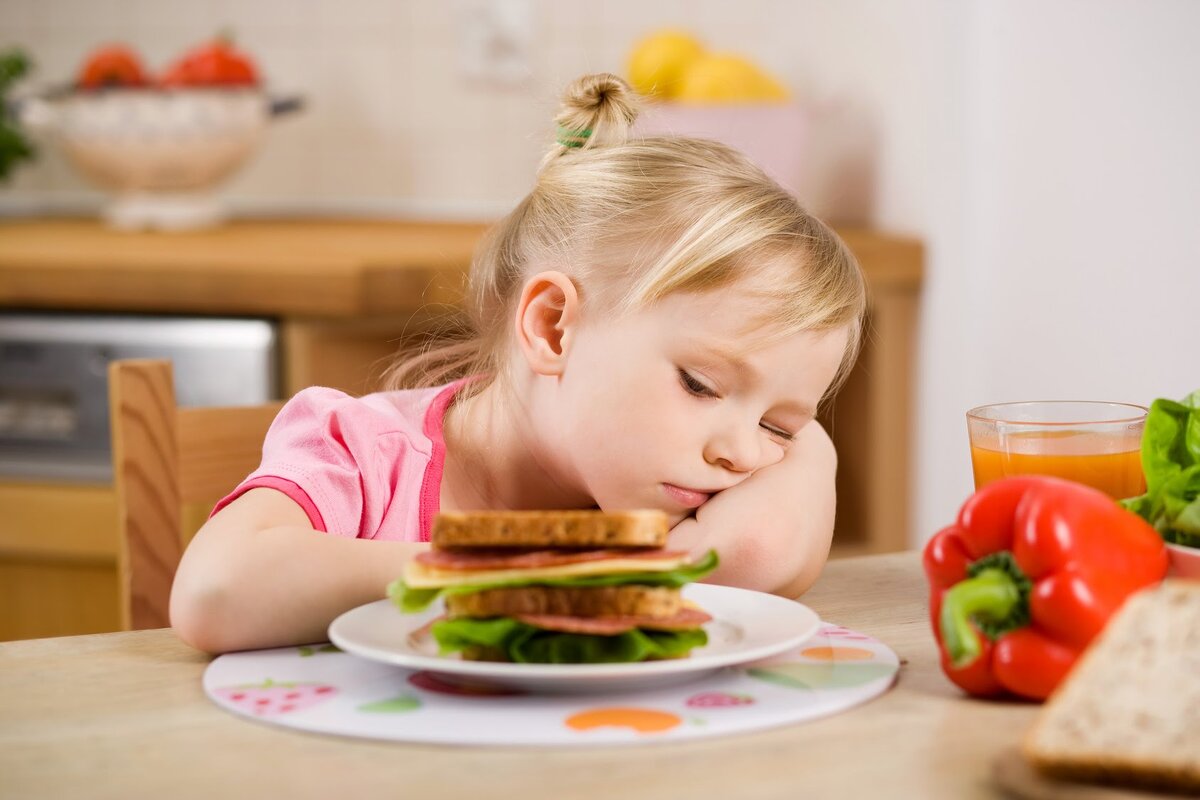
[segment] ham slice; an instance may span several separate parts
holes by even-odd
[[[526,624],[543,629],[570,633],[602,635],[617,635],[636,628],[663,630],[681,630],[697,628],[712,620],[712,616],[696,608],[684,608],[672,617],[625,616],[603,617],[586,617],[559,615],[518,615],[514,618]]]
[[[413,558],[416,562],[433,569],[457,571],[528,569],[552,567],[617,558],[625,559],[650,560],[682,559],[689,554],[685,551],[670,551],[663,549],[635,550],[617,550],[613,549],[569,551],[559,550],[511,551],[497,548],[487,549],[480,548],[469,551],[434,549],[420,553]]]

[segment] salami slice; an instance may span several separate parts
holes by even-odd
[[[672,617],[660,618],[643,616],[587,617],[556,615],[518,615],[514,618],[533,627],[570,633],[604,635],[616,635],[638,628],[664,630],[681,630],[697,628],[712,620],[712,616],[698,609],[684,608]]]
[[[684,551],[670,551],[663,549],[635,550],[616,550],[612,549],[571,551],[565,550],[541,550],[517,552],[497,548],[462,551],[434,549],[417,554],[413,560],[432,569],[458,571],[525,569],[543,568],[612,559],[656,560],[679,559],[689,555]]]

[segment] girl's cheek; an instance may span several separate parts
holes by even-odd
[[[763,466],[771,466],[781,462],[784,458],[787,452],[787,447],[779,444],[773,444],[769,453],[767,463]]]

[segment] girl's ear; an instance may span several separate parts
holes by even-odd
[[[580,301],[574,284],[568,276],[558,271],[546,271],[533,276],[525,282],[516,310],[515,319],[517,341],[533,372],[543,375],[560,375],[564,369],[566,359],[580,317]]]

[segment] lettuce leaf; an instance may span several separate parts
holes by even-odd
[[[470,593],[496,588],[512,588],[531,585],[585,587],[634,584],[677,588],[706,576],[718,567],[719,559],[715,550],[709,550],[699,562],[684,565],[671,571],[579,576],[574,577],[516,580],[425,589],[409,587],[399,578],[387,586],[387,595],[400,610],[406,613],[415,613],[423,610],[441,596]]]
[[[1147,491],[1144,495],[1120,501],[1123,506],[1150,522],[1168,542],[1200,548],[1200,389],[1178,402],[1162,398],[1154,400],[1148,415],[1141,445],[1142,464],[1147,484]]]
[[[627,663],[644,661],[650,658],[674,658],[684,656],[694,648],[707,643],[707,634],[701,629],[666,631],[635,629],[621,634],[609,636],[567,633],[540,629],[511,618],[478,619],[456,618],[436,622],[431,629],[443,655],[459,652],[471,647],[494,648],[504,653],[510,661],[517,663]]]

